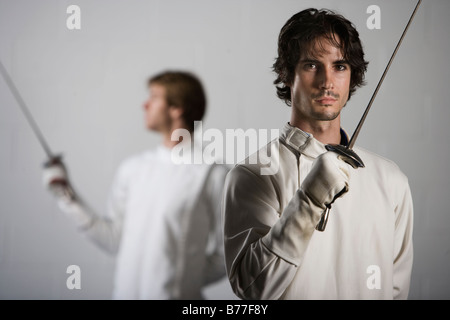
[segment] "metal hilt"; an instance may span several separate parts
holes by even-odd
[[[59,164],[64,166],[64,165],[62,161],[62,155],[60,154],[56,155],[54,155],[50,157],[43,163],[43,167],[46,168],[47,168],[53,165]]]
[[[336,153],[341,156],[342,160],[351,165],[355,169],[359,167],[364,168],[365,166],[361,158],[352,150],[342,145],[334,145],[329,144],[324,147],[329,151],[335,152]]]
[[[330,211],[331,209],[331,205],[340,197],[349,190],[347,189],[349,188],[345,187],[337,194],[335,196],[331,202],[331,203],[325,205],[326,207],[323,213],[319,222],[316,226],[315,229],[322,232],[325,230],[328,220]]]
[[[316,226],[315,229],[322,232],[325,230],[328,220],[329,214],[331,207],[332,206],[327,206],[321,217],[320,221],[319,222]]]

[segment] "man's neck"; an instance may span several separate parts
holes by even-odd
[[[178,125],[180,126],[175,126],[175,127],[169,130],[162,132],[160,132],[162,136],[162,144],[166,147],[170,149],[171,149],[177,145],[178,144],[182,142],[182,138],[179,139],[181,140],[172,140],[172,134],[174,130],[179,129],[184,129],[189,131],[186,126],[184,126]],[[190,137],[192,140],[194,132],[189,132],[190,133]]]
[[[291,119],[290,125],[298,128],[308,133],[313,135],[314,138],[321,142],[325,144],[340,144],[341,140],[340,121],[340,116],[334,120],[330,121],[318,121],[314,122],[308,121],[304,121],[297,119]]]
[[[172,141],[170,138],[170,136],[164,136],[162,142],[164,146],[170,149],[171,149],[176,146],[179,142],[180,141]]]

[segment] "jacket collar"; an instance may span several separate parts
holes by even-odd
[[[280,135],[280,139],[288,146],[301,153],[307,156],[315,158],[321,154],[327,151],[324,144],[314,138],[312,134],[309,134],[296,127],[292,126],[288,123],[286,123],[282,130]],[[342,128],[341,131],[341,144],[348,145],[348,136]]]

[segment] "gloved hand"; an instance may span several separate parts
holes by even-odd
[[[300,265],[305,251],[312,235],[326,209],[338,198],[349,190],[349,184],[350,174],[352,167],[348,164],[336,153],[329,151],[316,158],[314,162],[311,170],[305,178],[301,186],[283,211],[279,220],[273,226],[268,234],[262,238],[263,243],[273,252],[284,259],[296,265]]]
[[[60,158],[53,158],[48,161],[44,164],[43,177],[43,182],[44,186],[48,188],[55,196],[59,200],[63,200],[67,202],[74,201],[75,199],[75,194],[69,180],[68,176],[67,171],[64,164]]]
[[[329,206],[338,198],[345,194],[349,189],[350,174],[352,169],[351,165],[344,161],[341,156],[334,152],[328,151],[316,158],[314,162],[311,170],[302,183],[301,188],[305,193],[314,203],[316,205],[324,209]]]
[[[52,194],[56,197],[58,205],[63,212],[71,219],[75,222],[76,226],[80,228],[86,228],[92,223],[92,216],[89,211],[75,192],[70,182],[66,168],[64,164],[60,158],[53,158],[45,163],[43,171],[43,183],[45,187],[49,189]]]

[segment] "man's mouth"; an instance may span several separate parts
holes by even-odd
[[[335,98],[329,97],[324,97],[320,98],[314,100],[320,104],[325,105],[329,105],[335,103],[337,100]]]

